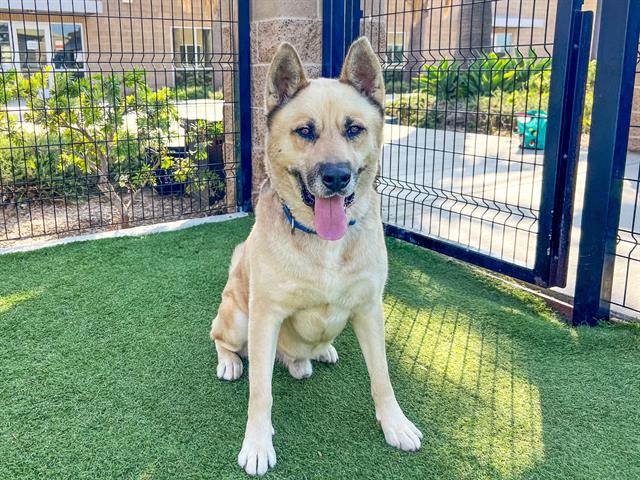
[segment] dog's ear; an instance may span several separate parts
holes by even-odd
[[[340,81],[352,85],[360,92],[374,101],[381,106],[384,104],[384,83],[381,66],[378,59],[366,37],[361,37],[351,45],[346,57],[340,77]]]
[[[300,59],[294,47],[288,43],[282,43],[275,54],[269,69],[267,76],[265,98],[265,105],[267,114],[273,111],[273,109],[285,103],[291,98],[302,88],[308,85],[308,81]]]

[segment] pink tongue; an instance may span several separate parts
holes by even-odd
[[[340,196],[335,196],[328,198],[315,197],[314,216],[315,230],[320,237],[325,240],[338,240],[343,237],[347,230],[347,218],[344,206],[344,197]]]

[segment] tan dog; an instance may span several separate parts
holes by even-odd
[[[256,221],[248,239],[237,247],[232,258],[228,281],[211,332],[218,354],[217,376],[228,381],[241,377],[243,366],[240,356],[248,352],[250,393],[246,431],[238,462],[249,474],[263,474],[277,462],[272,442],[271,408],[272,404],[271,384],[274,361],[277,357],[295,378],[305,378],[312,374],[311,360],[335,363],[339,357],[332,343],[350,319],[363,352],[369,373],[376,414],[388,443],[403,450],[414,451],[420,448],[422,434],[405,416],[397,402],[389,378],[385,349],[382,295],[387,273],[387,258],[377,196],[373,186],[382,144],[384,88],[381,67],[368,41],[361,37],[350,48],[339,80],[321,79],[307,80],[300,60],[292,45],[283,44],[276,53],[268,73],[266,92],[266,107],[269,125],[266,164],[268,179],[262,187],[256,209]]]

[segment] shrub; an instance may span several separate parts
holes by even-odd
[[[480,69],[471,74],[472,70],[468,70],[468,78],[463,80],[462,63],[445,62],[443,69],[428,65],[415,83],[416,88],[413,94],[400,95],[386,105],[386,114],[397,119],[400,124],[424,128],[443,128],[497,135],[512,135],[518,114],[531,110],[548,110],[551,72],[545,63],[528,61],[527,74],[523,73],[518,70],[499,70],[503,73],[484,72]],[[590,132],[594,82],[596,65],[594,60],[589,64],[582,129],[585,134]],[[489,62],[494,67],[513,64],[494,61]],[[515,71],[506,78],[500,74]],[[496,84],[507,88],[493,88]],[[473,81],[469,81],[474,75],[478,78]]]
[[[222,91],[216,91],[212,86],[197,85],[176,87],[175,94],[176,99],[181,100],[207,99],[218,100],[223,100],[223,95]]]
[[[411,83],[405,82],[404,79],[404,72],[401,70],[395,70],[391,69],[389,70],[385,70],[383,73],[385,85],[385,92],[389,94],[394,93],[398,94],[401,93],[407,93],[411,92],[412,88]]]
[[[87,181],[78,182],[77,177],[82,175],[81,170],[72,165],[64,165],[61,161],[60,138],[56,137],[41,135],[26,131],[18,135],[0,135],[0,178],[3,188],[3,197],[0,202],[12,201],[20,202],[30,198],[50,198],[62,195],[81,195],[86,192]]]
[[[170,139],[178,137],[178,118],[175,106],[176,92],[168,88],[153,90],[147,85],[145,71],[137,70],[120,75],[105,75],[97,74],[81,78],[67,73],[56,73],[53,78],[48,70],[25,77],[14,72],[5,72],[1,76],[4,105],[19,98],[27,103],[22,121],[12,117],[4,110],[0,111],[0,174],[6,191],[19,196],[34,191],[41,197],[44,191],[54,195],[61,189],[68,195],[81,186],[117,197],[116,208],[123,224],[127,225],[131,207],[140,191],[145,187],[156,185],[156,168],[170,169],[177,178],[197,186],[199,182],[190,182],[190,177],[198,173],[196,166],[198,152],[193,152],[184,159],[168,155],[167,148]],[[206,133],[222,130],[221,122],[207,127]]]
[[[496,91],[510,92],[527,87],[528,83],[539,74],[550,69],[551,63],[549,59],[536,60],[535,54],[531,51],[529,59],[519,55],[514,58],[500,58],[494,53],[488,53],[485,58],[470,62],[459,60],[443,60],[436,64],[428,64],[423,67],[422,72],[412,81],[415,91],[435,96],[440,100],[465,99],[471,97],[491,96]]]

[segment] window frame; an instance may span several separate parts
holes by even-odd
[[[404,61],[404,54],[406,50],[406,32],[402,31],[388,31],[386,39],[386,56],[385,67],[389,67],[394,68],[403,66]],[[399,53],[402,59],[398,60],[390,57],[395,57],[398,53],[395,47],[401,46]],[[390,41],[391,36],[394,36],[394,42]],[[401,36],[401,42],[397,41],[398,36]]]
[[[9,62],[3,62],[1,54],[0,55],[0,71],[16,69],[16,50],[14,47],[14,43],[12,23],[10,20],[0,20],[0,25],[6,25],[8,29],[9,49],[10,49],[11,61]]]
[[[52,67],[51,56],[51,40],[49,22],[23,21],[16,22],[10,21],[12,24],[12,34],[14,49],[14,63],[17,71],[29,73],[33,70],[24,66],[20,56],[20,52],[18,38],[18,30],[25,30],[29,29],[42,30],[44,34],[45,50],[38,53],[44,53],[44,64]]]
[[[493,45],[493,51],[497,54],[510,54],[514,51],[513,38],[513,32],[503,31],[505,32],[494,32],[492,41]],[[504,41],[498,43],[497,41],[498,37],[504,37]]]
[[[86,60],[84,59],[85,45],[84,25],[80,23],[70,22],[48,22],[49,36],[50,37],[51,51],[49,62],[54,72],[80,72],[84,73],[86,70]],[[77,54],[80,58],[76,58],[74,63],[82,63],[82,67],[80,68],[55,67],[53,59],[53,56],[55,52],[53,44],[53,35],[52,26],[55,25],[60,25],[64,27],[66,25],[71,25],[75,27],[79,27],[80,29],[81,50]]]
[[[12,42],[13,64],[13,68],[20,72],[29,72],[30,68],[23,68],[19,50],[14,46],[18,46],[18,30],[36,29],[44,31],[45,43],[45,64],[51,67],[51,72],[63,72],[82,73],[86,72],[86,61],[84,57],[86,41],[85,36],[85,29],[83,23],[73,22],[46,22],[24,21],[13,21],[9,20],[10,36]],[[80,59],[76,59],[77,63],[82,63],[82,68],[67,68],[63,67],[59,68],[54,66],[53,57],[53,46],[52,25],[72,25],[80,28],[80,37],[83,48],[79,51]],[[0,23],[5,23],[5,21],[0,21]]]
[[[211,71],[215,68],[210,64],[212,63],[205,60],[201,62],[197,61],[198,56],[211,56],[213,49],[213,28],[204,26],[189,26],[171,25],[171,44],[174,69],[181,70]],[[182,53],[176,50],[176,30],[187,31],[191,31],[193,36],[193,44],[187,44],[184,40],[181,46],[190,45],[194,47],[194,63],[178,61],[178,57]],[[210,39],[210,52],[204,53],[205,42],[204,31],[208,31]],[[197,32],[202,31],[202,44],[197,44]]]

